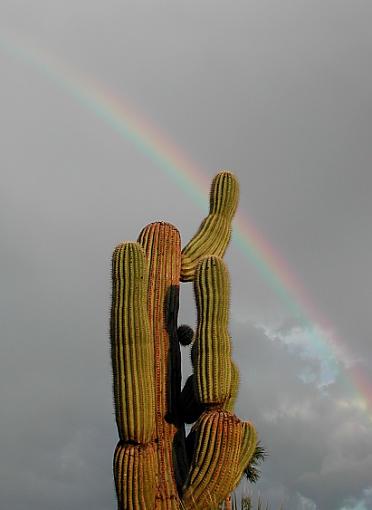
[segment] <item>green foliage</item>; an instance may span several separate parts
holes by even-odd
[[[248,481],[252,483],[256,483],[261,476],[261,472],[257,465],[261,464],[264,461],[268,454],[262,445],[258,442],[254,453],[247,467],[245,468],[244,473]]]

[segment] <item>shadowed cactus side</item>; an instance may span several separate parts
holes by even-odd
[[[222,171],[213,179],[210,196],[210,210],[196,234],[182,251],[179,232],[174,226],[164,222],[151,223],[142,230],[137,242],[123,242],[115,248],[112,259],[112,299],[110,327],[115,415],[120,440],[114,454],[114,476],[119,510],[178,510],[215,510],[236,487],[254,455],[258,437],[252,423],[242,421],[232,413],[238,391],[239,373],[231,358],[231,339],[228,331],[230,288],[228,269],[222,259],[231,237],[231,222],[237,207],[239,192],[238,183],[232,172]],[[180,281],[193,281],[198,317],[195,333],[188,325],[177,326]],[[190,345],[194,371],[181,391],[181,360],[180,345]],[[185,435],[185,423],[193,423],[189,436]]]

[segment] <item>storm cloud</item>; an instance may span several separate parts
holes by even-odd
[[[1,416],[0,507],[15,510],[83,509],[110,510],[116,505],[111,462],[117,438],[113,411],[108,322],[111,296],[110,259],[113,247],[122,240],[136,239],[141,228],[152,220],[170,221],[180,229],[183,245],[191,238],[208,208],[206,196],[204,209],[152,158],[70,94],[61,80],[52,79],[34,62],[9,51],[9,46],[31,43],[64,64],[119,98],[166,136],[171,146],[187,155],[196,171],[210,178],[221,168],[232,169],[239,179],[241,191],[239,209],[284,260],[317,311],[303,324],[269,278],[264,279],[257,264],[233,242],[226,255],[232,285],[230,330],[241,377],[237,414],[254,422],[269,455],[262,466],[262,478],[253,490],[278,509],[282,502],[287,510],[364,510],[372,508],[372,412],[365,395],[352,385],[355,372],[362,369],[371,383],[372,359],[370,312],[372,297],[371,170],[372,4],[361,0],[265,1],[105,1],[0,0],[0,65],[1,73],[0,116],[1,336],[0,381]],[[342,361],[311,344],[321,316],[347,355]],[[194,326],[196,317],[190,284],[182,286],[180,320]],[[184,379],[190,369],[187,347],[184,351]]]

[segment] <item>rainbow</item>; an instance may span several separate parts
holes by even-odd
[[[129,102],[117,97],[98,82],[64,63],[53,54],[43,48],[24,40],[18,34],[0,34],[0,49],[12,58],[16,58],[31,66],[68,93],[83,106],[92,112],[106,123],[121,136],[133,143],[140,151],[146,155],[186,193],[192,198],[195,203],[204,209],[209,190],[209,179],[203,170],[186,156],[169,137],[164,134],[144,116],[130,106]],[[349,385],[356,394],[357,407],[365,411],[372,424],[372,381],[360,366],[351,364],[347,369],[344,361],[352,359],[351,353],[347,351],[345,344],[335,333],[335,329],[321,314],[298,279],[280,255],[246,216],[238,214],[235,221],[235,229],[233,240],[246,257],[251,261],[264,279],[279,297],[299,323],[303,329],[309,332],[313,349],[317,352],[319,358],[327,359],[336,375],[341,367],[345,366],[344,373]]]

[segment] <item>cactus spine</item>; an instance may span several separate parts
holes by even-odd
[[[239,420],[233,413],[239,382],[239,372],[231,357],[231,341],[228,329],[230,287],[228,270],[222,259],[231,237],[231,222],[238,203],[239,189],[237,181],[231,172],[222,171],[213,179],[210,196],[210,210],[196,234],[182,251],[179,231],[169,223],[161,222],[152,223],[142,230],[136,242],[123,242],[115,248],[112,259],[112,302],[110,327],[115,415],[120,440],[114,454],[114,476],[119,510],[179,510],[215,510],[236,486],[254,453],[257,441],[256,432],[252,423]],[[185,325],[177,327],[180,281],[194,281],[194,291],[198,314],[196,331]],[[181,356],[179,344],[188,345],[192,342],[191,352],[194,371],[181,391]],[[194,423],[186,439],[185,423]]]

